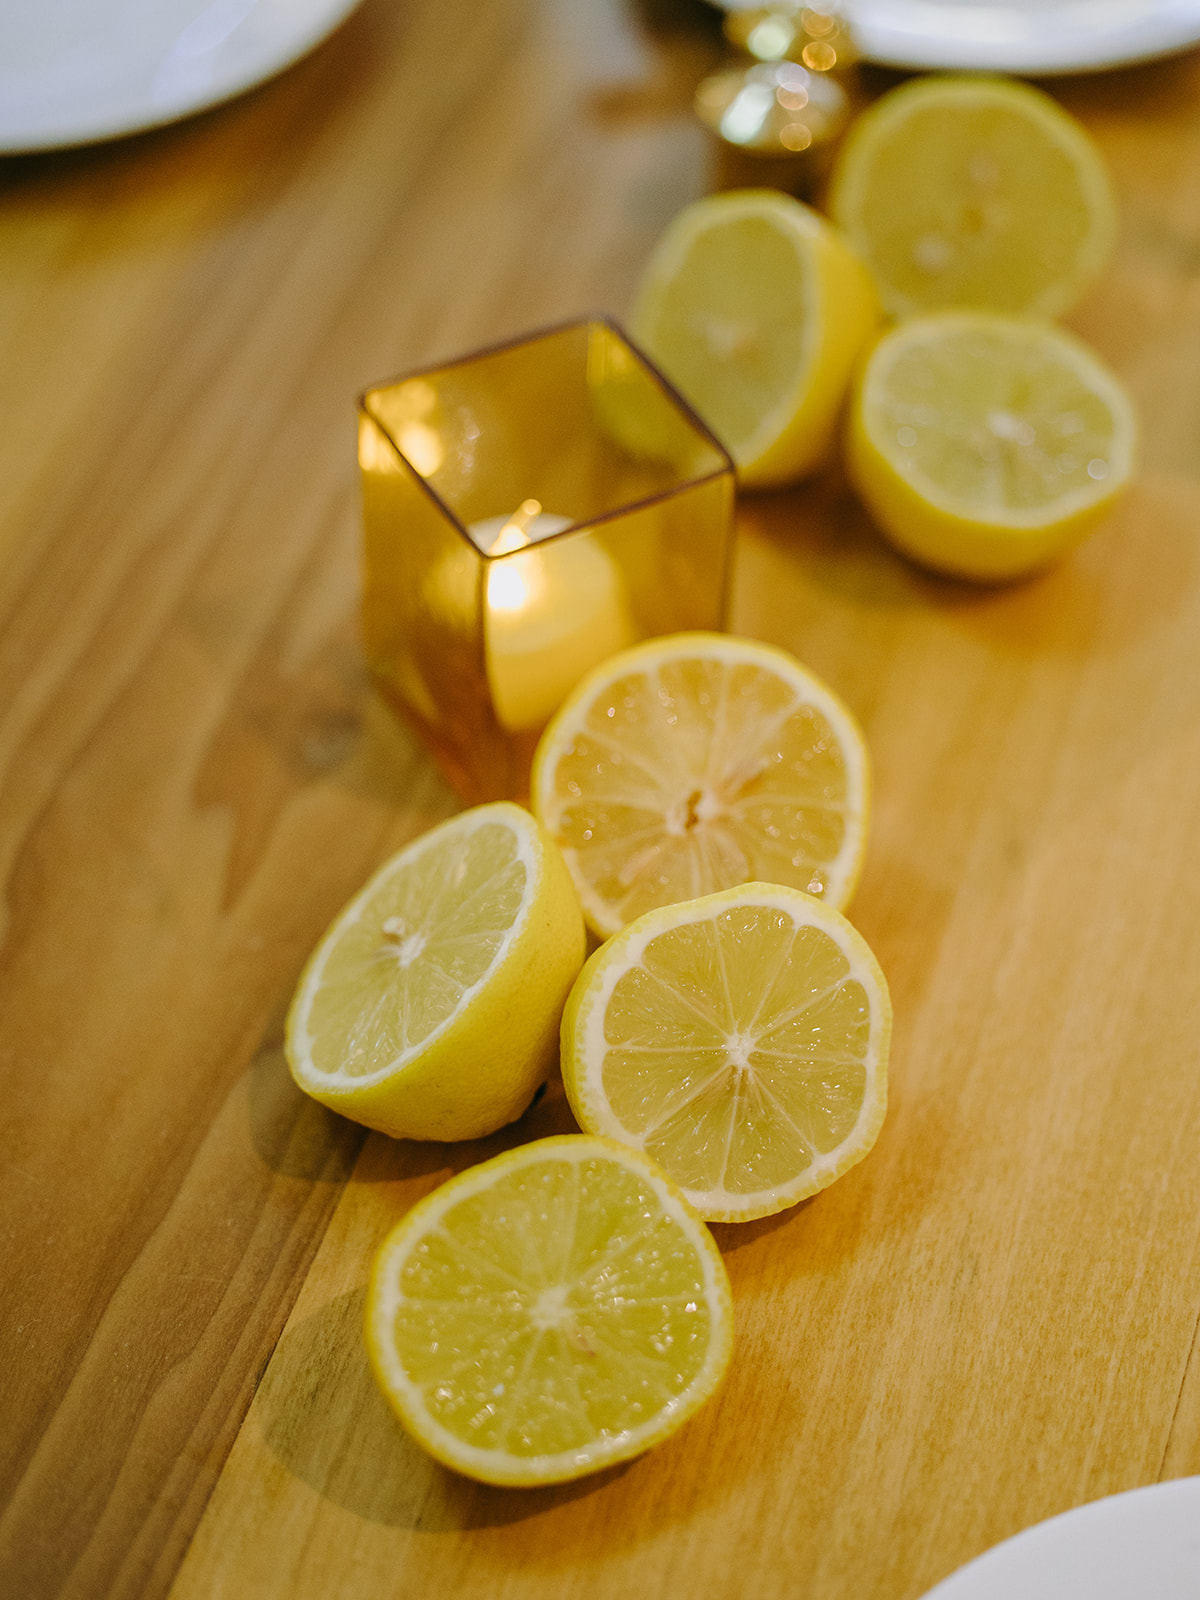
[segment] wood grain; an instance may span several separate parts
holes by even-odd
[[[482,1489],[437,1469],[401,1434],[369,1381],[358,1330],[366,1262],[388,1224],[443,1177],[514,1138],[571,1126],[559,1093],[496,1141],[436,1150],[362,1135],[298,1097],[281,1063],[281,1019],[301,962],[329,916],[380,858],[456,804],[364,683],[357,640],[357,522],[352,399],[371,380],[593,307],[623,314],[653,238],[712,170],[689,95],[713,48],[712,18],[698,5],[596,0],[370,0],[325,47],[271,85],[191,123],[103,148],[0,164],[0,781],[0,1249],[6,1310],[0,1328],[0,1592],[30,1599],[266,1600],[694,1596],[701,1600],[912,1600],[960,1562],[1021,1527],[1091,1497],[1200,1469],[1200,553],[1200,57],[1058,85],[1106,150],[1122,198],[1115,262],[1072,321],[1129,383],[1145,422],[1144,470],[1133,496],[1087,546],[1044,578],[992,592],[935,580],[889,554],[832,470],[810,487],[742,504],[734,625],[791,648],[834,683],[864,721],[876,764],[871,857],[852,913],[889,973],[897,1015],[892,1107],[877,1151],[829,1192],[775,1220],[720,1230],[740,1319],[734,1373],[719,1399],[660,1451],[588,1483],[536,1493]]]

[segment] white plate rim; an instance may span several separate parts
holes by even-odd
[[[1146,0],[1138,7],[1115,0],[1058,0],[1037,9],[987,0],[844,0],[844,7],[864,56],[875,64],[909,70],[1000,71],[1033,77],[1105,70],[1168,56],[1200,44],[1200,0]],[[719,8],[732,11],[758,5],[762,0],[712,0]]]
[[[82,105],[62,105],[57,125],[21,125],[20,119],[6,121],[0,105],[0,155],[20,155],[92,145],[169,125],[231,100],[286,70],[332,35],[360,4],[362,0],[323,0],[300,27],[279,27],[265,45],[232,60],[202,88],[163,105],[154,101],[149,80],[141,96],[134,90],[125,109],[112,116],[89,112],[86,97]]]
[[[1200,1591],[1200,1475],[1163,1481],[1086,1503],[1027,1528],[965,1564],[924,1594],[921,1600],[1003,1600],[1019,1594],[1022,1600],[1107,1600],[1110,1596],[1144,1594],[1160,1600],[1193,1600]],[[1173,1583],[1174,1573],[1182,1573],[1186,1589]],[[1147,1551],[1158,1566],[1156,1571],[1147,1568]],[[1162,1587],[1164,1573],[1171,1587]]]

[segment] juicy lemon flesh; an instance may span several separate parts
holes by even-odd
[[[662,1187],[622,1151],[606,1154],[604,1142],[574,1137],[525,1148],[525,1159],[448,1206],[397,1255],[384,1244],[368,1317],[368,1341],[378,1375],[404,1421],[435,1454],[461,1470],[494,1482],[549,1482],[580,1475],[637,1452],[674,1430],[717,1385],[728,1357],[730,1322],[728,1282],[712,1239],[679,1199],[664,1206]],[[571,1159],[548,1147],[587,1146]]]
[[[403,871],[382,881],[329,951],[307,1021],[313,1067],[322,1075],[352,1079],[370,1076],[412,1055],[458,1008],[465,993],[485,977],[509,937],[525,896],[528,871],[512,828],[496,824],[481,826],[451,849],[427,849]]]
[[[902,346],[870,393],[872,434],[908,477],[928,485],[939,496],[983,518],[1042,517],[1059,501],[1093,497],[1103,489],[1113,470],[1114,409],[1106,396],[1083,383],[1077,363],[1066,359],[1040,326],[995,328],[977,319],[972,325],[948,326],[938,337]]]
[[[874,1006],[862,972],[854,970],[840,941],[820,926],[797,924],[792,912],[770,905],[743,904],[668,929],[650,939],[639,959],[617,981],[606,1004],[598,1081],[608,1112],[629,1139],[664,1167],[702,1214],[721,1219],[766,1214],[819,1190],[867,1151],[883,1114],[878,1096],[878,1028],[871,1026]]]
[[[765,415],[788,401],[807,362],[812,338],[813,289],[810,264],[792,238],[763,216],[734,214],[722,223],[712,224],[691,248],[675,273],[669,294],[658,311],[653,339],[654,353],[661,353],[673,382],[696,407],[738,460],[761,431]],[[755,262],[752,274],[745,271],[747,260]]]
[[[861,841],[863,798],[847,758],[847,733],[796,684],[760,662],[696,654],[633,667],[604,685],[558,757],[548,807],[555,813],[552,828],[576,880],[585,912],[598,933],[610,934],[651,908],[691,899],[753,879],[788,884],[842,906],[852,891]]]
[[[1070,308],[1107,253],[1113,230],[1113,201],[1102,159],[1081,127],[1046,96],[1028,87],[978,80],[931,79],[900,92],[846,144],[830,197],[833,213],[874,269],[885,306],[897,314],[952,305],[1056,315]]]

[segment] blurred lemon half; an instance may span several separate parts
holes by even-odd
[[[645,271],[631,319],[635,337],[731,452],[743,486],[764,487],[794,482],[819,464],[828,450],[855,357],[879,319],[878,299],[868,273],[833,225],[801,202],[774,190],[741,190],[706,197],[679,212],[659,240]]]
[[[847,454],[850,477],[885,535],[904,552],[940,572],[986,580],[1013,578],[1044,565],[1090,533],[1130,481],[1135,466],[1137,427],[1133,407],[1118,380],[1081,340],[1042,320],[964,311],[940,313],[900,323],[879,342],[864,365],[851,404]]]
[[[853,124],[837,155],[829,192],[830,213],[873,272],[885,308],[901,315],[955,305],[1056,316],[1073,306],[1108,258],[1115,232],[1115,201],[1104,161],[1085,129],[1043,91],[1007,79],[950,75],[915,79],[885,94]]]

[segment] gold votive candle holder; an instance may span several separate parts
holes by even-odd
[[[359,402],[359,448],[364,514],[364,641],[372,678],[425,743],[463,799],[525,798],[535,743],[550,716],[582,676],[618,650],[654,634],[724,627],[733,538],[734,468],[725,449],[653,366],[609,319],[593,316],[371,387]]]

